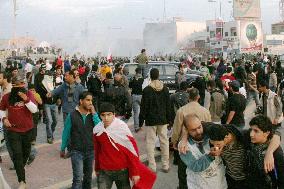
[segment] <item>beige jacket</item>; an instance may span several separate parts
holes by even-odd
[[[171,139],[172,143],[175,145],[177,144],[180,138],[183,124],[184,118],[186,116],[190,114],[196,114],[199,118],[202,121],[207,122],[211,122],[211,116],[209,111],[205,108],[201,106],[198,102],[193,101],[183,106],[177,111],[173,126],[173,131]]]

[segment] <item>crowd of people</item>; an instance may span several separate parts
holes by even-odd
[[[72,189],[92,189],[92,172],[96,172],[98,189],[111,189],[114,181],[118,189],[132,188],[137,189],[151,189],[156,181],[157,166],[154,158],[157,138],[160,143],[162,171],[167,174],[170,170],[170,149],[174,151],[174,164],[178,166],[178,189],[207,189],[211,188],[222,189],[257,189],[284,189],[284,156],[280,144],[281,135],[280,130],[283,119],[284,87],[284,73],[280,62],[276,57],[264,56],[260,54],[253,56],[249,59],[245,57],[226,62],[221,56],[209,58],[207,62],[186,59],[179,64],[176,76],[177,91],[171,95],[166,84],[159,80],[159,70],[153,67],[149,72],[150,82],[145,84],[145,67],[151,59],[146,55],[146,50],[142,48],[141,53],[134,59],[138,64],[133,77],[129,78],[123,64],[126,59],[106,60],[83,59],[58,57],[53,61],[41,58],[35,62],[28,58],[21,66],[8,62],[4,72],[0,72],[1,99],[0,111],[6,146],[13,165],[11,168],[16,170],[20,189],[26,189],[25,165],[31,164],[36,157],[37,153],[34,147],[37,136],[37,125],[41,122],[46,125],[46,142],[53,144],[58,121],[57,113],[62,114],[64,122],[60,152],[60,158],[71,158],[73,173]],[[148,167],[140,162],[137,144],[127,124],[133,115],[135,133],[145,130]],[[250,120],[247,130],[244,115],[246,107],[251,105],[253,99],[256,106],[255,116]],[[201,75],[189,84],[187,71],[193,69]],[[173,132],[169,139],[169,131]]]

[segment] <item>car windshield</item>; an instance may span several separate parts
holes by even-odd
[[[135,70],[137,67],[137,65],[135,64],[130,64],[126,66],[129,70],[129,75],[135,75]]]
[[[177,68],[173,65],[166,65],[165,68],[165,74],[168,75],[175,75],[177,71]]]
[[[151,68],[157,68],[159,71],[160,75],[163,75],[164,73],[163,66],[161,65],[151,65]]]

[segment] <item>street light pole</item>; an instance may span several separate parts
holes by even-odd
[[[17,8],[17,0],[13,0],[13,41],[12,39],[13,43],[13,47],[17,48],[16,37],[16,20],[17,12],[16,14]]]
[[[163,23],[167,22],[166,21],[166,0],[164,0],[164,5],[163,18]]]

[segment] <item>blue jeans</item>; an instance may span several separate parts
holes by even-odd
[[[44,104],[44,112],[46,119],[46,130],[47,138],[52,138],[53,140],[53,134],[55,130],[57,124],[56,111],[56,104]]]
[[[101,170],[100,169],[99,174],[97,179],[98,189],[111,189],[113,184],[113,182],[115,182],[117,189],[130,189],[131,187],[130,188],[129,174],[127,169],[121,169],[123,170],[111,171]]]
[[[251,100],[255,100],[256,107],[257,106],[261,105],[260,104],[259,95],[257,92],[253,91],[248,91],[247,105]]]
[[[82,152],[76,150],[72,150],[71,155],[71,160],[73,172],[73,178],[72,189],[91,189],[92,187],[92,177],[93,167],[94,155],[94,151]]]
[[[134,128],[137,129],[139,128],[139,119],[140,107],[142,96],[143,95],[137,95],[133,94],[132,97],[132,105],[134,114],[133,119],[134,117]]]

